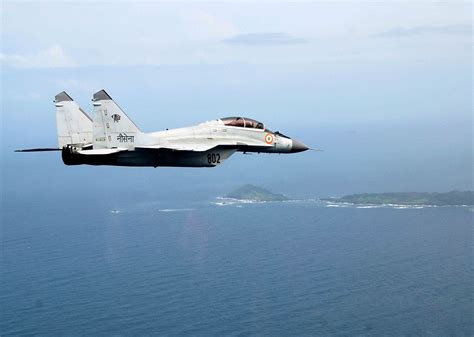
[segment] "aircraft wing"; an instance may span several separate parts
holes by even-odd
[[[205,152],[214,149],[218,147],[222,148],[233,149],[237,150],[241,146],[245,145],[246,146],[252,145],[254,144],[243,143],[232,141],[212,141],[208,143],[190,143],[180,142],[163,144],[157,145],[141,146],[135,147],[142,149],[159,149],[177,151]],[[254,145],[260,147],[273,147],[273,145],[268,145],[259,143]]]
[[[163,145],[141,146],[135,148],[144,149],[156,149],[178,151],[204,152],[208,151],[218,146],[220,146],[216,144],[190,144],[182,143],[178,144],[173,144]]]

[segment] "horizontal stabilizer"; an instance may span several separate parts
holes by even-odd
[[[15,150],[15,152],[39,152],[56,151],[61,151],[61,149],[57,148],[32,148],[30,149],[23,149]]]

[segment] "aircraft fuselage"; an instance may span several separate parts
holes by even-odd
[[[70,96],[63,92],[55,96],[57,128],[59,148],[53,149],[29,149],[24,152],[52,150],[61,150],[63,162],[67,165],[102,165],[156,167],[161,166],[197,167],[216,167],[236,152],[273,153],[293,153],[308,150],[307,146],[280,133],[271,131],[265,128],[263,123],[245,117],[229,117],[205,122],[194,126],[154,132],[142,132],[138,127],[103,89],[93,95],[93,118],[89,117]]]

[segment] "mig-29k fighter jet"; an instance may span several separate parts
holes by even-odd
[[[253,119],[241,117],[228,117],[205,122],[194,126],[149,133],[143,133],[105,91],[101,90],[93,95],[93,118],[91,119],[65,91],[55,96],[57,131],[59,147],[35,149],[18,150],[18,152],[51,151],[62,151],[63,164],[70,165],[88,164],[93,165],[138,166],[211,167],[217,166],[237,151],[248,153],[294,153],[308,150],[307,146],[278,132],[273,132],[265,128],[264,124]]]

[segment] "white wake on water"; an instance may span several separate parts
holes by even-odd
[[[247,199],[238,199],[222,197],[216,197],[215,200],[211,202],[212,205],[221,206],[234,206],[241,207],[246,204],[264,204],[273,203],[271,204],[278,203],[298,203],[319,202],[319,200],[314,198],[306,199],[294,199],[274,201],[263,201]]]

